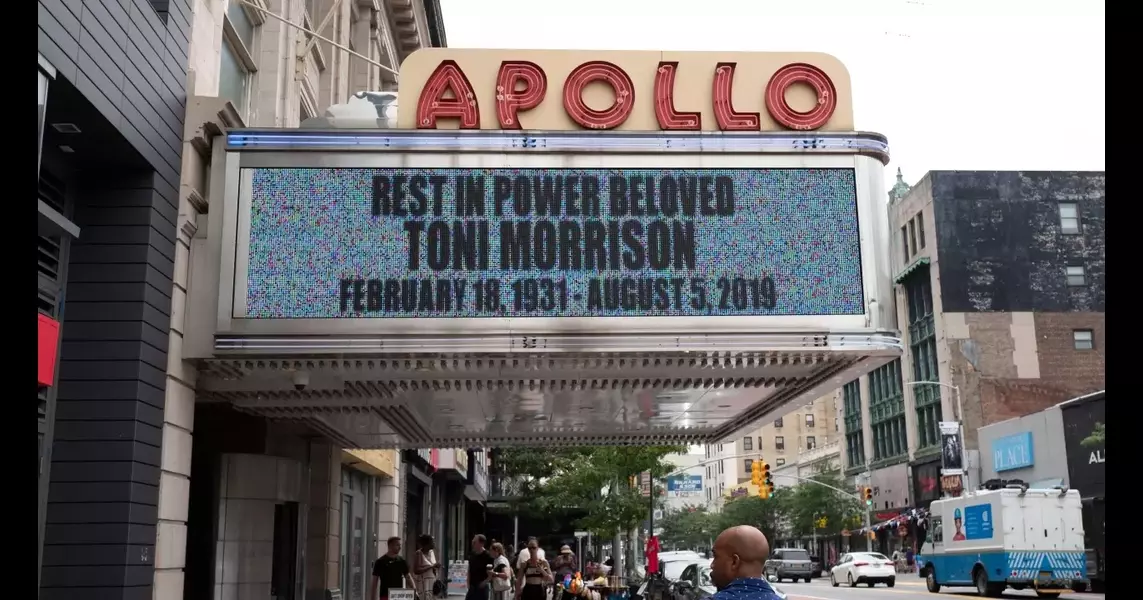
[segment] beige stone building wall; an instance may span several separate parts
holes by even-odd
[[[183,599],[191,450],[193,444],[196,366],[183,358],[183,335],[187,317],[187,292],[192,261],[206,259],[192,250],[203,246],[212,188],[208,174],[213,157],[221,150],[219,133],[233,127],[295,127],[305,118],[321,114],[329,105],[345,102],[353,92],[396,89],[396,77],[385,69],[354,57],[322,40],[309,45],[305,33],[269,15],[276,15],[312,31],[325,22],[317,33],[396,71],[405,56],[430,44],[430,28],[422,0],[252,0],[260,9],[242,6],[235,0],[194,0],[188,59],[186,115],[182,155],[178,233],[175,258],[160,488],[158,536],[155,560],[154,599]],[[311,465],[325,485],[320,489],[311,486],[310,540],[307,554],[309,587],[337,587],[338,472],[342,451],[330,447],[327,455],[312,457]],[[384,485],[382,522],[399,531],[399,496],[390,484]]]
[[[744,461],[762,459],[770,464],[772,470],[785,466],[797,464],[802,454],[808,452],[810,442],[816,450],[841,439],[841,428],[836,409],[837,394],[831,393],[788,412],[784,417],[768,422],[753,430],[734,439],[735,454],[750,456],[732,461],[738,483],[749,481],[752,474]]]

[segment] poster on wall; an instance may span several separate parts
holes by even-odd
[[[941,435],[941,475],[963,475],[964,471],[962,441],[960,437],[960,427],[958,422],[940,422],[939,426]]]

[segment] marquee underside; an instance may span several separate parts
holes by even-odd
[[[199,384],[200,400],[231,403],[237,410],[270,418],[304,423],[348,448],[423,448],[585,445],[699,444],[723,440],[763,419],[774,419],[897,357],[900,352],[899,339],[877,335],[796,335],[775,336],[769,343],[734,335],[735,350],[722,350],[714,339],[698,345],[677,337],[663,339],[660,349],[649,351],[585,351],[524,348],[495,352],[468,351],[458,342],[455,352],[372,353],[359,349],[348,354],[306,350],[281,351],[288,343],[230,341],[229,350],[202,363]],[[277,345],[277,353],[258,350]]]

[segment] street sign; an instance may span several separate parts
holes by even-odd
[[[578,539],[588,536],[588,532],[586,531],[574,531],[574,536]]]
[[[651,496],[651,477],[649,471],[644,471],[640,476],[640,492],[643,497],[648,498]]]
[[[415,594],[414,590],[410,589],[388,589],[388,598],[391,600],[414,600]]]

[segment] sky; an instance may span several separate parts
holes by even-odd
[[[888,186],[900,167],[907,183],[913,184],[929,170],[1103,170],[1105,161],[1104,8],[1103,0],[805,0],[782,3],[771,0],[576,0],[440,0],[450,48],[780,51],[812,51],[832,53],[848,67],[853,85],[856,128],[888,135],[892,160],[885,172]]]

